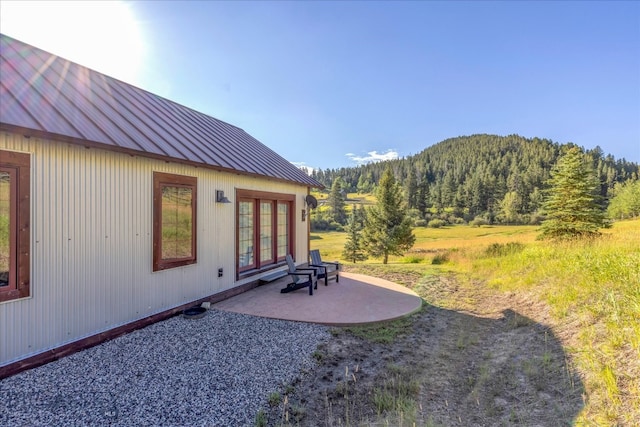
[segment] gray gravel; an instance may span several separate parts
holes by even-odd
[[[0,426],[79,426],[83,425],[146,426],[252,426],[259,408],[266,408],[268,395],[312,368],[315,362],[312,356],[318,345],[330,339],[329,329],[324,326],[256,317],[211,309],[203,319],[193,320],[177,316],[59,360],[0,381]]]

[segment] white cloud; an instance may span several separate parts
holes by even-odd
[[[310,175],[314,170],[318,170],[319,169],[311,166],[309,166],[304,162],[289,162],[291,163],[295,166],[301,169],[304,169],[307,174]]]
[[[379,153],[375,150],[373,151],[367,152],[367,156],[358,156],[352,153],[345,154],[349,159],[359,164],[363,164],[382,161],[393,160],[399,158],[399,155],[397,151],[390,149],[383,153]]]

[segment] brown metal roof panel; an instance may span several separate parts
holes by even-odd
[[[1,79],[0,81],[0,98],[3,102],[0,102],[0,122],[21,127],[35,129],[39,129],[40,125],[27,110],[23,108],[23,107],[7,89]]]
[[[149,137],[131,127],[124,130],[113,121],[123,124],[122,116],[118,111],[121,106],[109,111],[104,110],[97,93],[109,78],[104,75],[102,79],[91,76],[102,76],[101,74],[63,59],[36,49],[29,57],[29,61],[22,62],[23,66],[31,65],[32,69],[24,68],[23,72],[36,77],[32,80],[38,82],[30,90],[40,90],[44,99],[50,103],[50,111],[58,111],[70,124],[77,134],[61,129],[55,129],[56,120],[45,120],[44,125],[44,130],[54,133],[80,138],[95,142],[138,150],[146,151],[144,146]]]
[[[1,40],[2,78],[2,101],[0,121],[18,127],[33,129],[52,134],[95,142],[175,159],[198,163],[315,186],[320,185],[276,153],[239,128],[189,108],[104,75],[2,35]]]
[[[220,129],[226,124],[221,123],[210,117],[187,110],[181,109],[174,105],[175,116],[180,118],[189,129],[194,138],[193,143],[198,144],[211,153],[211,158],[217,162],[226,164],[234,169],[241,170],[245,169],[255,173],[255,169],[238,161],[239,152],[236,146]]]
[[[37,129],[56,134],[91,140],[99,140],[108,136],[84,116],[84,109],[75,104],[69,99],[65,90],[60,89],[66,85],[66,79],[55,71],[56,56],[53,61],[47,60],[39,64],[36,60],[38,54],[28,55],[29,61],[2,61],[3,75],[13,71],[14,75],[21,77],[22,81],[16,80],[17,84],[13,93],[18,103],[35,117],[40,125]]]
[[[73,104],[83,111],[89,121],[105,133],[106,137],[96,140],[96,142],[110,143],[125,148],[167,156],[180,154],[178,150],[169,151],[158,149],[158,145],[151,142],[157,137],[154,133],[152,128],[145,126],[143,122],[138,123],[135,114],[128,114],[127,103],[118,102],[114,95],[113,85],[110,85],[112,79],[98,73],[73,64],[70,74],[76,74],[76,81],[83,81],[88,82],[84,86],[77,88],[71,84],[67,84],[60,89],[71,99]]]
[[[169,118],[171,123],[180,128],[183,133],[188,136],[188,144],[192,145],[196,148],[211,161],[225,167],[230,167],[234,169],[243,170],[242,165],[237,163],[233,154],[233,147],[225,137],[215,128],[210,126],[210,123],[216,123],[220,121],[191,109],[161,98],[156,98],[151,101],[157,103],[162,103],[162,107]],[[224,126],[231,126],[222,122]]]
[[[145,151],[151,151],[156,145],[149,143],[150,139],[148,133],[136,126],[130,119],[130,115],[124,113],[122,104],[118,103],[115,99],[107,77],[95,72],[91,72],[88,80],[92,91],[87,94],[78,93],[86,97],[87,107],[91,109],[95,121],[115,140],[123,147]],[[161,152],[156,154],[168,154]]]
[[[134,117],[138,119],[142,125],[149,126],[152,130],[162,141],[163,145],[167,144],[176,149],[183,159],[203,163],[209,163],[210,157],[208,154],[204,153],[195,145],[190,144],[191,135],[189,135],[186,129],[177,122],[175,117],[171,114],[166,105],[170,101],[153,96],[149,93],[127,85],[117,85],[115,89],[118,94],[126,98],[128,104],[134,106],[135,110]]]
[[[223,123],[218,124],[218,121],[210,117],[188,109],[182,109],[177,106],[173,106],[175,112],[175,116],[179,118],[185,127],[189,129],[190,134],[193,135],[193,143],[200,147],[204,151],[208,152],[215,161],[223,163],[240,170],[247,169],[253,172],[254,171],[237,161],[237,149],[231,141],[220,131],[220,127],[227,125]]]
[[[118,81],[105,81],[105,87],[97,90],[97,94],[108,100],[109,109],[105,110],[106,118],[111,123],[118,126],[129,135],[132,141],[132,145],[130,148],[161,155],[184,159],[180,149],[167,142],[163,134],[164,132],[148,120],[144,120],[140,117],[141,113],[141,109],[136,105],[136,101],[130,98],[127,94],[123,94],[121,86]]]
[[[211,117],[171,102],[169,105],[175,119],[179,121],[188,131],[192,138],[191,143],[201,148],[202,151],[209,153],[212,160],[219,163],[228,165],[234,169],[239,170],[246,170],[253,173],[256,173],[255,169],[238,161],[238,154],[236,144],[234,144],[222,130],[221,128],[234,127]]]
[[[221,151],[221,155],[233,156],[233,160],[240,167],[250,169],[253,173],[267,174],[268,169],[262,167],[263,163],[262,150],[265,146],[253,138],[249,140],[244,139],[245,132],[239,128],[205,115],[200,115],[198,119],[201,119],[203,124],[201,128],[211,133],[215,133],[218,137],[217,140],[222,144]]]
[[[7,88],[7,92],[11,93],[13,102],[7,102],[3,99],[2,105],[3,111],[1,119],[4,121],[4,111],[9,109],[29,112],[29,118],[25,115],[19,116],[14,115],[15,122],[11,124],[22,127],[31,127],[37,130],[79,138],[83,136],[78,129],[71,125],[65,114],[69,115],[70,111],[62,111],[58,108],[54,108],[46,97],[37,90],[25,90],[24,87],[33,87],[23,80],[17,85]],[[7,72],[9,67],[2,67],[2,72],[3,76]],[[34,128],[31,118],[37,122],[37,126]]]

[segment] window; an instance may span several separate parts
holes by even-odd
[[[154,172],[154,202],[153,271],[162,270],[196,263],[196,223],[197,201],[197,178],[163,173]]]
[[[30,154],[0,151],[1,158],[0,163],[0,302],[26,297],[30,296],[30,265],[29,261],[30,245]]]
[[[292,214],[295,195],[272,193],[244,190],[237,190],[237,249],[236,256],[238,273],[267,268],[284,260],[286,255],[293,252],[293,245],[294,239]]]

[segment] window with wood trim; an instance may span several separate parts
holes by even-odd
[[[295,195],[245,190],[237,190],[236,224],[237,230],[236,252],[237,268],[238,273],[260,270],[284,261],[286,255],[293,252],[294,233],[293,218]]]
[[[154,172],[154,198],[153,219],[154,223],[153,244],[153,271],[157,271],[196,263],[197,259],[197,226],[196,216],[197,208],[197,178],[158,172]]]
[[[30,171],[30,154],[12,152],[0,150],[0,302],[13,300],[30,296]]]

